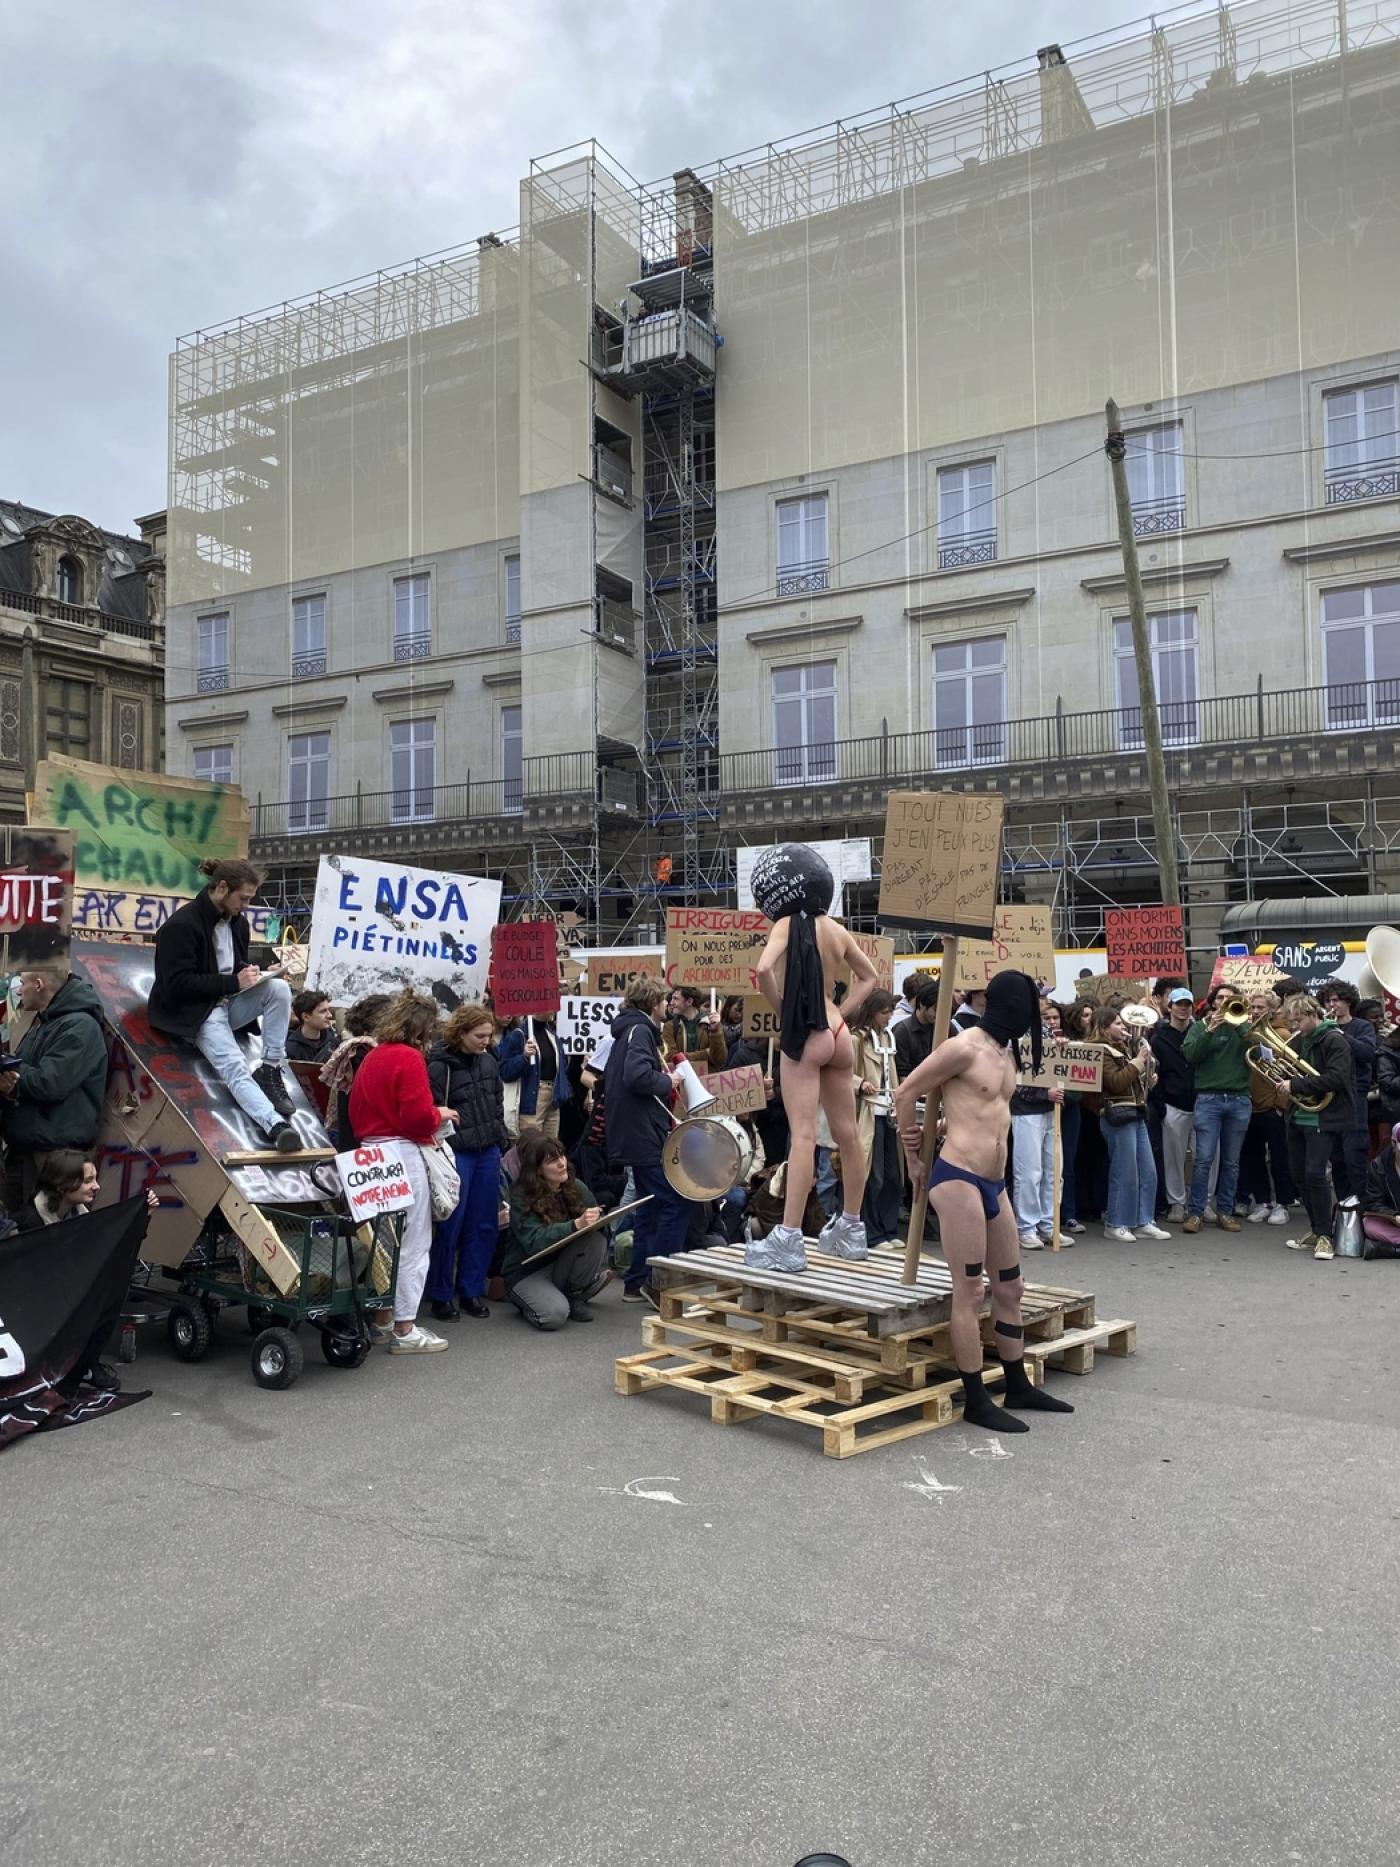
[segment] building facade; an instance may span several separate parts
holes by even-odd
[[[115,535],[73,515],[55,516],[15,502],[0,500],[0,821],[23,823],[36,762],[52,752],[128,769],[159,768],[162,754],[164,667],[165,513],[137,520],[138,536]]]
[[[594,943],[653,936],[667,901],[733,901],[735,845],[787,837],[872,836],[891,786],[992,786],[1007,796],[1007,893],[1054,903],[1065,943],[1093,943],[1105,906],[1158,898],[1138,699],[1104,437],[1106,397],[1120,402],[1193,944],[1210,947],[1230,902],[1270,894],[1375,892],[1400,882],[1400,390],[1400,0],[1255,0],[1029,59],[1001,74],[642,188],[596,145],[531,166],[518,231],[182,341],[173,365],[170,760],[173,769],[238,780],[254,805],[255,849],[295,908],[324,849],[395,850],[502,874],[511,900],[578,910]],[[852,915],[874,925],[875,883],[847,890]]]

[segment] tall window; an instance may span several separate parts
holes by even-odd
[[[1195,610],[1156,613],[1148,618],[1155,691],[1163,744],[1187,745],[1198,739],[1198,640]],[[1121,618],[1114,621],[1116,695],[1119,712],[1119,744],[1123,750],[1138,750],[1144,744],[1139,690],[1130,619]]]
[[[82,600],[82,576],[81,567],[73,557],[65,556],[59,560],[57,568],[57,594],[60,601],[74,605],[80,604]]]
[[[324,675],[327,667],[324,595],[311,595],[292,599],[292,674],[294,679],[309,678]]]
[[[994,462],[986,461],[964,466],[942,467],[937,472],[938,508],[938,561],[940,570],[993,562],[997,554],[996,508],[994,502]]]
[[[193,766],[194,776],[201,781],[213,784],[232,785],[233,778],[234,747],[232,743],[197,746],[193,753]]]
[[[500,718],[500,734],[501,772],[503,783],[502,812],[513,814],[523,812],[523,753],[522,710],[519,704],[502,707]]]
[[[1326,501],[1330,504],[1400,494],[1400,403],[1395,380],[1358,388],[1329,392],[1324,396]]]
[[[1331,729],[1400,723],[1400,582],[1389,582],[1325,591],[1322,596],[1322,633],[1327,726]]]
[[[223,691],[229,686],[229,615],[223,612],[198,617],[197,622],[197,691],[201,693]]]
[[[933,715],[935,738],[935,765],[940,768],[1002,762],[1006,756],[1006,657],[1004,636],[964,642],[936,644],[933,653]]]
[[[436,781],[436,721],[430,718],[392,723],[390,729],[390,758],[393,822],[430,821],[434,814],[434,793]]]
[[[776,506],[777,595],[788,596],[824,590],[829,586],[828,507],[827,494],[820,494],[779,501]]]
[[[505,577],[505,619],[506,641],[510,643],[519,643],[521,639],[521,561],[518,554],[507,555],[504,561]]]
[[[410,661],[428,657],[431,651],[430,604],[430,576],[424,572],[394,579],[394,661]]]
[[[330,820],[330,734],[326,732],[291,735],[288,741],[289,796],[287,825],[289,833],[303,833],[328,829]]]
[[[772,670],[772,695],[774,760],[774,784],[787,785],[833,780],[836,775],[836,663],[824,662]]]
[[[50,677],[45,683],[45,744],[48,751],[85,759],[91,757],[91,686],[87,682]]]
[[[1185,504],[1182,424],[1176,423],[1130,432],[1126,436],[1126,465],[1135,534],[1140,536],[1178,531],[1185,526]]]

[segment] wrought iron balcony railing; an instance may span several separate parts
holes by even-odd
[[[292,656],[292,678],[299,679],[315,678],[326,674],[327,658],[325,650]]]
[[[1379,498],[1400,496],[1400,459],[1392,459],[1342,467],[1328,467],[1326,474],[1326,502],[1329,506]]]
[[[202,694],[227,691],[230,683],[230,674],[227,666],[200,670],[197,675],[197,692]]]
[[[410,633],[396,634],[394,641],[394,658],[396,662],[408,662],[428,658],[431,653],[431,631],[419,631]]]
[[[1154,500],[1135,500],[1132,506],[1134,536],[1148,536],[1179,531],[1185,528],[1185,494],[1180,493]]]
[[[829,558],[779,567],[776,582],[776,592],[779,597],[818,593],[828,589],[830,573]]]
[[[956,569],[995,562],[997,551],[997,530],[993,527],[977,531],[968,531],[941,541],[938,550],[938,565],[941,570]]]

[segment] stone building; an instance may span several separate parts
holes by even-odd
[[[24,821],[26,790],[33,784],[35,762],[51,752],[132,769],[157,768],[162,762],[165,612],[165,513],[137,520],[139,536],[112,534],[75,515],[56,516],[13,501],[0,500],[0,821]]]

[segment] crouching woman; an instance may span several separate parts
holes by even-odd
[[[502,1271],[508,1295],[527,1321],[540,1330],[557,1330],[571,1319],[580,1322],[594,1319],[588,1303],[612,1278],[606,1266],[606,1231],[597,1225],[601,1214],[588,1188],[576,1178],[570,1161],[558,1141],[538,1132],[528,1135],[520,1145],[520,1174],[510,1199],[510,1225]]]

